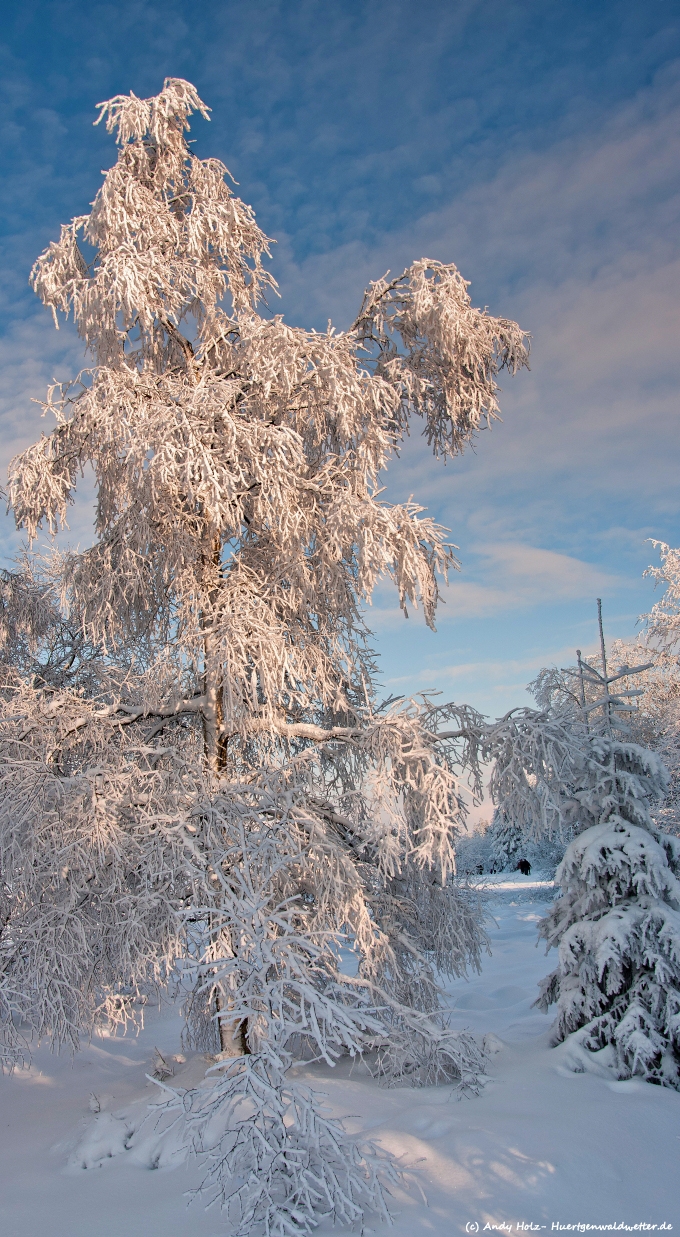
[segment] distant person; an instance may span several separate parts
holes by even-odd
[[[531,866],[528,860],[522,859],[517,863],[517,868],[523,875],[528,876],[531,870]]]

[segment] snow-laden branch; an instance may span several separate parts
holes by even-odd
[[[74,1048],[102,1015],[118,1023],[139,1015],[140,1001],[181,966],[192,978],[187,1031],[203,1049],[251,1055],[187,1101],[182,1111],[241,1225],[263,1218],[274,1233],[312,1225],[319,1212],[353,1223],[367,1206],[385,1212],[383,1166],[370,1148],[361,1151],[285,1078],[286,1064],[298,1051],[333,1062],[341,1053],[363,1053],[383,1078],[477,1088],[482,1061],[472,1038],[448,1030],[438,977],[478,966],[485,940],[478,900],[454,882],[456,835],[481,787],[482,762],[518,735],[536,762],[559,755],[558,733],[543,741],[528,714],[491,728],[472,710],[419,699],[376,705],[376,664],[363,614],[379,580],[393,580],[403,612],[418,608],[433,628],[442,580],[458,565],[448,534],[415,502],[387,503],[378,483],[418,416],[437,455],[458,454],[498,413],[496,377],[528,364],[528,338],[518,325],[474,308],[458,269],[422,258],[394,281],[372,284],[352,329],[317,333],[257,312],[275,282],[263,264],[270,245],[217,159],[198,159],[186,137],[191,115],[209,112],[190,83],[170,77],[157,97],[116,96],[99,107],[120,148],[88,214],[73,219],[33,265],[32,285],[56,318],[71,314],[93,360],[72,382],[52,385],[43,404],[54,427],[10,464],[10,506],[30,538],[64,524],[80,477],[91,467],[97,495],[94,545],[22,569],[0,580],[0,635],[5,639],[0,714],[0,1023],[12,1053],[20,1026]],[[265,1157],[257,1189],[225,1186],[227,1171],[251,1173],[257,1144]],[[359,974],[351,981],[340,973],[339,956],[354,952]],[[206,1132],[217,1108],[226,1134],[213,1142]]]

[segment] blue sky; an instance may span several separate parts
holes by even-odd
[[[640,573],[655,554],[646,537],[680,543],[678,394],[680,270],[680,5],[669,0],[540,2],[358,0],[194,0],[8,4],[0,36],[2,119],[0,342],[0,469],[41,430],[38,400],[52,376],[64,378],[82,366],[82,349],[69,328],[57,333],[26,285],[30,265],[62,223],[86,210],[115,154],[110,137],[92,125],[95,103],[116,93],[156,94],[165,75],[188,77],[214,110],[211,124],[195,121],[196,152],[224,158],[267,233],[277,239],[272,267],[282,290],[281,310],[292,323],[323,328],[330,317],[340,329],[352,320],[367,281],[424,255],[459,264],[476,303],[518,321],[533,335],[532,372],[503,382],[503,423],[479,438],[476,451],[444,468],[430,457],[417,432],[386,479],[388,497],[416,499],[451,530],[463,567],[446,593],[436,636],[414,615],[404,623],[389,588],[379,589],[371,614],[385,684],[392,690],[436,689],[494,713],[528,701],[523,687],[543,663],[567,664],[575,647],[595,646],[595,597],[602,596],[609,635],[629,637],[654,594]],[[91,512],[85,500],[73,513],[71,540],[88,542]],[[5,557],[19,544],[9,517],[0,530]]]

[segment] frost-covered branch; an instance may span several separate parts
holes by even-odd
[[[528,364],[528,338],[517,325],[474,309],[457,268],[421,259],[394,281],[373,284],[350,331],[306,331],[260,310],[276,283],[263,265],[270,245],[217,159],[199,159],[186,137],[190,116],[209,112],[190,83],[170,77],[157,97],[118,96],[100,105],[100,117],[120,148],[88,214],[73,219],[33,265],[32,286],[56,318],[71,316],[92,357],[89,369],[48,391],[43,405],[54,427],[10,464],[10,507],[30,538],[64,525],[80,476],[91,466],[97,494],[94,544],[36,565],[29,559],[0,582],[0,634],[5,639],[0,686],[0,1018],[11,1054],[19,1025],[74,1048],[101,1015],[122,1023],[180,967],[191,986],[187,1033],[202,1047],[241,1057],[222,1068],[214,1086],[172,1102],[212,1165],[210,1180],[246,1228],[256,1218],[278,1234],[310,1226],[318,1213],[353,1222],[367,1205],[385,1214],[383,1185],[390,1175],[374,1149],[358,1149],[285,1074],[298,1052],[333,1062],[344,1053],[361,1054],[384,1080],[449,1081],[474,1092],[483,1063],[474,1041],[448,1029],[438,976],[477,966],[485,943],[481,908],[472,893],[454,883],[456,835],[481,784],[481,765],[503,736],[466,707],[434,706],[428,697],[377,704],[375,657],[363,615],[379,579],[392,579],[403,611],[420,608],[433,628],[442,580],[457,563],[447,533],[416,503],[385,502],[378,479],[419,416],[437,454],[457,454],[498,412],[496,376]],[[226,1172],[259,1172],[257,1189],[226,1182]],[[356,961],[354,977],[338,965],[344,950]]]

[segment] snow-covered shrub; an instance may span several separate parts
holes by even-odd
[[[388,1206],[389,1186],[400,1180],[394,1164],[370,1139],[360,1143],[345,1132],[341,1123],[323,1111],[323,1097],[288,1076],[293,1059],[270,1043],[266,1052],[222,1060],[209,1071],[204,1085],[179,1093],[164,1085],[167,1098],[149,1118],[167,1122],[167,1137],[172,1137],[174,1124],[179,1122],[206,1171],[199,1193],[210,1203],[217,1201],[226,1212],[235,1237],[250,1237],[259,1230],[267,1237],[291,1237],[292,1233],[310,1233],[324,1217],[345,1226],[361,1222],[367,1213],[390,1222]]]
[[[283,770],[261,770],[259,780],[212,784],[203,767],[200,734],[182,727],[170,746],[144,744],[145,721],[114,729],[110,707],[73,695],[17,686],[0,698],[0,750],[3,796],[0,805],[0,847],[6,904],[0,996],[7,1035],[21,1022],[39,1035],[76,1048],[99,1014],[124,1023],[151,985],[161,985],[179,958],[196,980],[190,1003],[192,1028],[217,1022],[225,1052],[234,1042],[231,1026],[246,1019],[252,1049],[271,1033],[280,995],[276,956],[285,975],[286,1003],[293,1001],[295,965],[304,965],[305,1002],[317,991],[314,1026],[325,1025],[331,1058],[350,1050],[378,1053],[381,1073],[418,1080],[418,1045],[423,1046],[423,1080],[430,1080],[441,1044],[440,1077],[469,1080],[470,1066],[480,1063],[473,1046],[458,1040],[460,1069],[441,1025],[438,973],[457,975],[478,964],[484,939],[481,907],[451,881],[454,837],[449,814],[457,782],[435,750],[413,749],[419,710],[401,705],[367,727],[363,734],[384,792],[377,803],[357,790],[344,807],[328,798],[324,782],[328,769],[304,752]],[[349,1045],[344,1026],[359,1016],[367,1001],[384,1009],[380,1019]],[[351,940],[360,974],[354,982],[338,976],[338,953]],[[393,800],[414,815],[386,817],[385,792],[392,781]],[[229,1012],[234,992],[256,1004],[240,1017]],[[264,930],[271,961],[264,967],[260,932]],[[446,810],[437,815],[438,787]],[[413,797],[403,794],[413,780]]]
[[[567,844],[564,838],[555,837],[532,840],[525,846],[525,857],[529,862],[534,872],[550,879],[554,878],[555,873],[564,856]]]
[[[441,1012],[437,974],[458,975],[480,962],[479,904],[451,883],[420,890],[418,874],[404,871],[381,889],[374,876],[373,891],[299,793],[274,786],[267,795],[233,787],[214,800],[203,827],[213,835],[203,846],[220,881],[201,907],[193,903],[188,914],[197,947],[195,961],[187,959],[183,969],[194,976],[194,1005],[202,993],[209,1009],[217,991],[223,995],[220,1021],[240,1030],[248,1052],[263,1052],[271,1042],[281,1051],[332,1064],[342,1055],[373,1054],[375,1072],[393,1081],[409,1078],[413,1082],[457,1081],[466,1088],[482,1064],[472,1038],[448,1032]],[[340,969],[341,945],[350,935],[358,967],[356,976]]]

